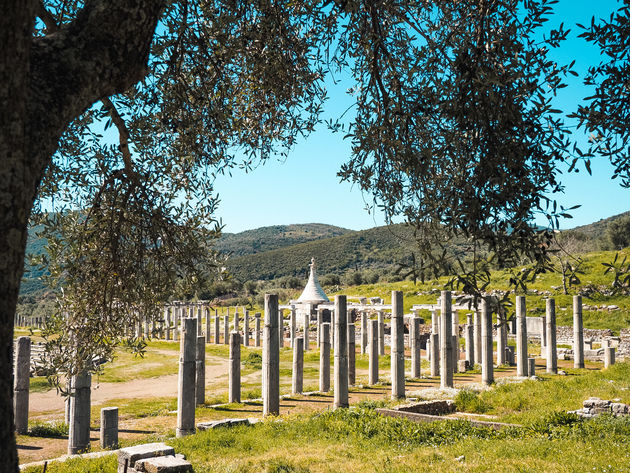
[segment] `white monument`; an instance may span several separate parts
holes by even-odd
[[[306,314],[313,315],[315,310],[320,303],[330,303],[329,299],[326,295],[319,282],[316,271],[315,259],[312,257],[310,265],[310,274],[306,285],[300,297],[296,300],[292,300],[290,304],[295,306],[298,314]],[[298,322],[301,326],[302,317],[298,317]]]

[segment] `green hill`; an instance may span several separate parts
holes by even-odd
[[[298,244],[342,235],[353,232],[352,230],[320,223],[279,225],[258,228],[238,233],[224,233],[215,244],[216,249],[225,253],[230,253],[236,256],[254,254]]]

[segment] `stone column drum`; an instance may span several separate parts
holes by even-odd
[[[245,310],[244,317],[244,333],[243,342],[244,346],[248,347],[250,338],[249,325],[250,319],[249,315],[249,311]]]
[[[348,333],[347,324],[347,300],[345,295],[337,295],[334,300],[335,308],[334,321],[335,319],[334,354],[334,408],[344,408],[349,406],[348,397],[348,354],[347,337]]]
[[[255,326],[254,343],[256,347],[260,347],[261,345],[261,314],[259,313],[255,313]]]
[[[218,314],[218,312],[215,308],[214,328],[215,344],[220,344],[220,318]]]
[[[303,379],[304,349],[304,339],[300,337],[295,339],[293,350],[292,385],[292,394],[301,394],[303,391]]]
[[[328,392],[330,389],[330,323],[322,323],[320,338],[320,354],[319,377],[319,390],[322,392]]]
[[[473,331],[474,345],[475,348],[474,353],[474,364],[478,364],[481,365],[482,361],[482,351],[481,328],[481,317],[479,311],[475,311],[473,315],[473,325],[474,327]]]
[[[367,331],[368,323],[368,314],[365,312],[361,312],[361,336],[360,340],[361,344],[361,354],[366,354],[368,345],[368,335]]]
[[[205,336],[197,336],[196,354],[195,361],[196,372],[195,393],[195,399],[196,405],[201,405],[205,403],[205,342],[206,344]]]
[[[177,421],[176,436],[180,437],[191,434],[195,432],[196,369],[197,324],[195,319],[191,318],[184,318],[182,321],[182,337],[180,347],[180,354],[178,380],[178,398]]]
[[[240,348],[241,340],[239,332],[235,331],[231,331],[229,339],[229,371],[228,376],[229,380],[228,393],[228,402],[233,403],[241,403],[241,346]]]
[[[227,345],[229,344],[229,315],[225,315],[224,318],[224,344]],[[228,310],[229,312],[229,307]]]
[[[574,362],[574,368],[585,368],[584,359],[584,350],[583,329],[582,306],[582,298],[579,294],[573,297],[573,340]]]
[[[118,444],[118,408],[116,407],[101,408],[100,427],[100,446],[104,449],[110,449],[117,448]]]
[[[279,351],[278,310],[278,296],[273,294],[265,294],[264,332],[263,333],[263,371],[262,376],[263,398],[263,415],[279,415],[280,400],[279,397]]]
[[[607,368],[615,364],[615,348],[613,347],[608,346],[604,348],[604,368]]]
[[[303,347],[304,351],[308,351],[309,349],[309,342],[310,320],[310,313],[306,313],[305,315],[304,313],[304,318],[303,325],[304,323],[303,338]]]
[[[384,315],[383,311],[378,311],[378,337],[379,351],[379,355],[385,355],[385,334],[384,329],[385,325],[384,320]]]
[[[440,354],[441,368],[440,372],[441,384],[442,389],[453,387],[453,367],[452,369],[453,357],[452,353],[453,347],[452,331],[451,291],[441,291],[441,303],[440,336]]]
[[[391,394],[392,399],[400,399],[405,397],[404,349],[403,300],[403,295],[402,291],[392,291],[391,297],[392,301],[391,338],[392,342],[391,369],[391,381],[392,385]]]
[[[17,434],[26,434],[28,430],[29,399],[30,377],[30,369],[31,341],[30,337],[22,336],[17,339],[15,347],[16,351],[15,356],[13,385],[14,389],[14,421]]]
[[[556,324],[555,303],[555,299],[546,299],[546,335],[547,339],[546,346],[547,353],[546,354],[546,372],[552,374],[557,374],[557,359]]]
[[[527,336],[526,309],[525,296],[516,296],[516,340],[517,376],[522,377],[528,377],[528,363]]]

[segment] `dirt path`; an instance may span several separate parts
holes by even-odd
[[[173,397],[177,395],[178,386],[177,385],[178,375],[174,374],[152,378],[139,379],[118,383],[93,383],[91,395],[92,405],[98,405],[112,399],[129,398],[164,397]],[[32,393],[29,400],[29,415],[33,417],[44,414],[64,411],[64,398],[54,390],[43,393]],[[211,383],[222,377],[227,375],[229,360],[215,356],[206,358],[206,383]]]

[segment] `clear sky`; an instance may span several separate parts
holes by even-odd
[[[357,230],[384,224],[383,215],[366,212],[366,202],[371,203],[371,195],[364,195],[349,183],[341,183],[336,175],[341,165],[350,155],[350,144],[339,134],[332,134],[323,124],[318,130],[296,146],[284,162],[273,160],[248,173],[236,169],[231,176],[218,176],[215,186],[221,201],[217,214],[225,225],[224,232],[237,232],[269,225],[301,223],[325,223]],[[622,189],[617,182],[611,180],[611,166],[607,161],[593,161],[591,177],[581,168],[579,173],[562,176],[566,192],[555,197],[559,204],[569,207],[576,205],[582,206],[572,211],[573,219],[561,221],[561,228],[568,228],[589,223],[630,210],[630,189]],[[581,82],[589,65],[599,62],[599,51],[578,37],[579,31],[575,23],[589,24],[592,17],[608,17],[621,3],[614,0],[561,0],[555,9],[556,13],[549,22],[553,26],[562,22],[571,29],[569,39],[553,55],[561,64],[576,59],[575,69],[581,76],[567,81],[569,85],[559,98],[558,107],[572,112],[580,100],[589,94]],[[334,118],[351,103],[345,96],[345,87],[343,83],[334,88],[329,88],[329,99],[322,118]],[[541,220],[539,224],[547,224]]]

